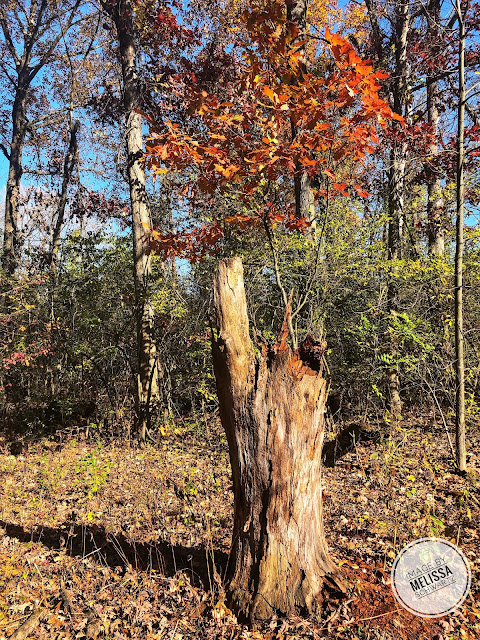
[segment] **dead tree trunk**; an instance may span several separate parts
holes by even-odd
[[[241,259],[233,258],[220,262],[214,282],[214,295],[217,323],[217,335],[213,341],[213,359],[222,421],[229,445],[235,505],[234,526],[228,574],[229,602],[236,612],[250,620],[267,618],[276,612],[286,614],[296,611],[312,612],[320,605],[324,584],[328,582],[342,588],[337,568],[329,556],[322,521],[321,459],[324,430],[326,383],[321,370],[321,358],[326,345],[317,343],[308,336],[295,353],[288,347],[286,323],[275,345],[271,347],[264,343],[254,346],[249,336],[249,327]]]

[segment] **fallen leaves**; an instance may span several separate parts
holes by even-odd
[[[469,480],[449,472],[448,447],[442,435],[421,433],[420,423],[410,422],[407,438],[394,432],[389,436],[372,426],[363,431],[349,451],[339,451],[335,468],[325,468],[323,480],[329,494],[324,503],[326,536],[351,591],[346,600],[326,600],[320,618],[277,620],[251,630],[239,623],[226,604],[222,584],[230,539],[232,512],[229,466],[225,441],[219,425],[211,425],[211,442],[189,436],[185,428],[174,427],[158,448],[133,449],[124,443],[65,442],[59,446],[47,442],[34,444],[21,456],[0,455],[0,471],[2,478],[0,537],[0,637],[8,638],[45,602],[48,610],[29,637],[41,640],[68,640],[89,638],[175,640],[293,640],[310,638],[424,640],[436,637],[473,640],[480,636],[480,612],[478,608],[479,534],[476,524],[480,516],[478,482],[474,469]],[[430,535],[433,514],[446,526],[446,536],[460,536],[461,546],[471,562],[474,577],[472,597],[459,611],[442,621],[424,621],[395,606],[388,572],[400,546],[417,535]]]

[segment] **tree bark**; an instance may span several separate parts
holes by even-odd
[[[394,144],[391,154],[391,162],[389,172],[389,220],[387,236],[388,252],[388,259],[390,263],[390,272],[388,276],[387,297],[388,312],[391,320],[399,311],[397,274],[398,270],[397,262],[401,257],[402,222],[403,208],[403,196],[405,169],[405,161],[403,145]],[[397,365],[388,368],[386,372],[386,379],[388,391],[388,404],[391,415],[397,420],[401,418],[402,404],[400,393],[400,384]],[[392,353],[395,347],[391,344],[387,344],[387,350]]]
[[[465,376],[464,353],[463,304],[463,261],[464,239],[464,169],[465,159],[464,134],[466,90],[465,85],[465,25],[461,2],[457,0],[456,7],[459,24],[458,84],[458,112],[457,123],[458,127],[457,148],[457,207],[455,269],[455,350],[456,354],[455,363],[456,385],[456,450],[457,466],[460,471],[466,471],[465,402]]]
[[[17,268],[19,243],[18,228],[18,211],[23,165],[22,159],[26,136],[28,123],[26,115],[26,104],[29,82],[28,69],[20,72],[18,76],[18,83],[12,111],[12,134],[9,157],[9,169],[6,189],[4,221],[4,238],[2,264],[5,273],[9,276],[13,276]]]
[[[324,430],[326,383],[321,370],[321,359],[326,343],[316,343],[308,336],[297,351],[292,351],[286,342],[288,331],[286,322],[275,345],[253,344],[250,335],[241,259],[233,258],[220,262],[214,281],[214,298],[217,321],[217,335],[212,341],[213,358],[222,423],[228,439],[232,472],[235,507],[233,538],[228,570],[228,601],[236,612],[251,620],[271,617],[275,612],[286,615],[296,611],[312,612],[321,604],[324,583],[334,584],[338,590],[343,587],[338,570],[329,556],[322,521],[321,459]]]
[[[315,199],[311,184],[311,178],[300,163],[296,163],[296,168],[294,180],[296,215],[299,218],[304,218],[312,223],[312,231],[315,227],[315,219],[316,215],[315,206]],[[297,25],[299,32],[298,36],[299,40],[304,40],[307,36],[307,22],[308,0],[286,0],[287,20]],[[305,51],[302,49],[303,57],[299,59],[302,73],[306,70]],[[294,139],[298,132],[297,127],[292,123],[292,136]]]
[[[396,262],[401,258],[402,240],[402,230],[404,211],[404,203],[406,160],[407,148],[405,142],[394,140],[391,152],[388,179],[388,201],[389,215],[388,238],[388,259],[391,264],[387,293],[388,310],[391,317],[398,313],[399,307],[397,278],[395,273],[398,268]],[[395,27],[395,71],[393,87],[392,106],[394,111],[400,115],[405,116],[406,112],[408,80],[408,67],[407,48],[410,25],[409,5],[405,2],[397,2],[395,9],[396,16]],[[390,414],[397,420],[401,418],[402,404],[400,393],[400,384],[397,365],[387,369],[387,382]],[[393,346],[389,344],[388,349],[393,350]]]
[[[71,123],[70,130],[70,136],[68,149],[64,160],[63,177],[55,225],[52,236],[51,250],[50,255],[50,264],[55,272],[56,264],[60,246],[61,231],[64,223],[66,202],[67,202],[68,189],[73,173],[77,159],[78,149],[78,132],[80,127],[80,123],[78,120]]]
[[[427,226],[428,250],[431,255],[441,256],[445,255],[445,235],[442,221],[444,210],[444,202],[440,177],[437,166],[439,150],[437,138],[439,129],[438,88],[438,81],[433,72],[427,79],[427,108],[428,120],[432,128],[432,133],[434,137],[428,147],[429,157],[427,164]],[[429,40],[433,43],[438,41],[439,33],[441,2],[437,0],[431,0],[427,13]]]
[[[156,347],[154,339],[154,311],[148,295],[148,284],[151,277],[151,256],[147,250],[151,239],[151,215],[145,185],[145,174],[141,164],[143,155],[142,116],[136,111],[141,105],[137,71],[136,46],[134,37],[131,10],[123,0],[118,0],[115,5],[104,3],[116,26],[122,67],[123,91],[123,101],[126,123],[126,131],[127,169],[132,211],[132,226],[137,336],[137,361],[138,365],[136,398],[137,432],[141,441],[145,440],[148,427],[150,423],[151,404],[159,400],[158,378],[159,374]]]
[[[394,7],[395,12],[394,33],[385,35],[382,31],[378,17],[378,9],[373,0],[365,0],[373,38],[373,43],[379,64],[383,64],[388,57],[384,42],[394,42],[395,61],[391,76],[391,81],[387,86],[389,104],[395,112],[403,116],[407,116],[407,106],[409,70],[407,53],[408,39],[411,23],[408,3],[395,0]],[[387,172],[388,184],[388,209],[389,217],[387,235],[387,258],[390,263],[387,286],[387,305],[390,327],[394,316],[399,312],[399,295],[397,279],[398,266],[397,262],[402,256],[402,245],[407,146],[403,141],[393,139]],[[385,381],[388,399],[388,407],[392,416],[397,420],[401,418],[402,406],[398,368],[394,363],[386,369]],[[395,346],[388,337],[384,346],[386,354],[394,354]],[[412,237],[415,249],[416,241]]]

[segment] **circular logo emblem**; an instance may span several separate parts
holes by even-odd
[[[471,584],[471,571],[469,563],[462,551],[449,541],[437,538],[423,538],[412,542],[400,551],[393,564],[391,575],[391,582],[394,595],[398,602],[405,608],[413,614],[424,617],[439,617],[449,614],[460,606],[468,595]]]

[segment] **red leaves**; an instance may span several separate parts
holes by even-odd
[[[368,198],[370,195],[370,193],[365,190],[359,185],[354,184],[353,187],[355,190],[358,196],[364,198]]]
[[[285,20],[283,2],[264,3],[255,0],[241,18],[249,34],[245,42],[237,42],[236,50],[242,59],[237,66],[235,80],[217,84],[215,90],[208,91],[196,82],[192,72],[183,80],[177,75],[171,89],[186,105],[188,121],[182,126],[167,119],[152,124],[152,137],[148,146],[146,165],[159,175],[169,171],[181,175],[182,193],[193,200],[200,193],[207,201],[219,195],[233,197],[254,214],[226,215],[224,222],[246,229],[267,214],[271,222],[284,224],[288,229],[305,230],[305,221],[294,221],[285,211],[293,201],[293,177],[302,171],[331,183],[327,193],[333,196],[348,196],[351,189],[360,197],[368,197],[368,193],[354,180],[355,165],[360,166],[378,140],[377,131],[393,119],[401,120],[380,96],[380,81],[386,74],[374,71],[372,63],[361,59],[350,43],[327,29],[326,35],[332,60],[323,75],[311,74],[301,65],[304,44],[295,41],[299,29]],[[184,235],[184,239],[170,237],[157,240],[157,248],[172,253],[199,255],[198,244],[201,234],[197,229]],[[284,204],[275,212],[265,202],[270,185],[279,185]],[[327,190],[318,187],[316,197],[323,197]]]
[[[139,27],[139,37],[146,42],[150,48],[159,48],[181,43],[183,47],[199,46],[201,43],[200,37],[194,31],[179,24],[176,17],[173,12],[171,6],[174,6],[174,2],[165,2],[157,0],[144,0],[136,3],[134,14]]]
[[[162,234],[156,231],[152,232],[154,237],[149,249],[155,251],[166,258],[175,256],[185,258],[193,262],[197,262],[203,259],[207,254],[214,253],[218,248],[218,242],[223,236],[223,231],[216,222],[192,229],[194,230]]]
[[[224,221],[225,223],[234,225],[243,230],[249,227],[255,226],[259,226],[260,222],[259,216],[240,214],[234,214],[236,215],[225,216]]]

